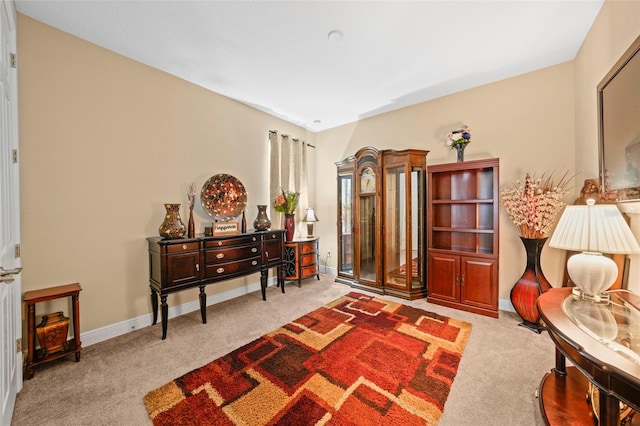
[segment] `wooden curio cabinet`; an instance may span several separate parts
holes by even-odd
[[[425,190],[426,166],[426,151],[416,150],[393,151],[387,149],[383,154],[383,194],[382,199],[384,224],[383,228],[384,268],[384,283],[385,293],[409,299],[426,297],[425,248],[425,230],[424,226],[426,201]]]
[[[498,311],[499,199],[499,159],[488,159],[430,166],[427,170],[428,194],[428,301],[433,303],[498,318]]]
[[[394,151],[390,150],[379,151],[371,147],[365,147],[343,161],[336,163],[338,176],[338,274],[336,281],[381,294],[389,294],[409,299],[426,296],[424,213],[426,208],[425,181],[427,151],[415,150]]]
[[[338,270],[337,281],[345,283],[357,288],[361,288],[383,294],[382,287],[380,253],[381,228],[380,205],[380,168],[381,159],[379,151],[371,147],[366,147],[359,150],[355,155],[337,163],[338,177]]]

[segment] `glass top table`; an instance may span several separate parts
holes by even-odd
[[[588,335],[611,350],[640,365],[640,311],[638,302],[640,298],[636,295],[626,290],[613,290],[606,293],[610,296],[610,301],[602,302],[595,302],[587,300],[573,294],[565,299],[562,306],[565,313],[572,322]]]

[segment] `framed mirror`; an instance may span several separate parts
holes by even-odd
[[[598,100],[599,154],[602,193],[608,202],[640,201],[640,52],[640,37],[638,37],[599,84],[597,88]]]

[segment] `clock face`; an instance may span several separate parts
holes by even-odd
[[[371,193],[376,191],[376,177],[374,171],[368,167],[363,170],[360,181],[360,193]]]

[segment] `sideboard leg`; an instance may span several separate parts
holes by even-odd
[[[157,323],[158,313],[158,297],[157,292],[153,289],[151,289],[151,295],[150,295],[153,314],[153,321],[152,325],[154,325]]]
[[[168,311],[167,296],[168,295],[165,294],[161,295],[161,310],[162,332],[162,340],[166,339],[167,331],[168,315]]]
[[[205,286],[203,285],[204,286],[199,286],[200,292],[199,296],[200,306],[201,315],[202,319],[202,323],[205,324],[207,323],[206,316],[206,299]]]
[[[261,288],[262,300],[266,302],[266,289],[268,277],[268,271],[264,269],[261,273],[260,282],[261,280]]]
[[[283,267],[282,266],[278,266],[277,269],[277,281],[279,286],[280,284],[281,288],[281,292],[284,293],[285,293],[284,273]]]

